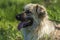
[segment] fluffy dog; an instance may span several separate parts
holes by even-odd
[[[28,4],[24,7],[24,11],[23,9],[22,14],[18,14],[16,17],[16,19],[21,21],[19,25],[18,24],[18,29],[21,30],[22,30],[22,32],[24,36],[24,40],[41,40],[39,39],[45,35],[45,34],[49,35],[55,30],[54,25],[51,21],[48,20],[48,17],[47,12],[44,6],[37,4]],[[21,28],[22,28],[23,29],[21,29]]]

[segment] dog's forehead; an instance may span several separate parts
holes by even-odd
[[[34,5],[37,5],[35,4],[26,4],[28,5],[24,6],[24,10],[28,10],[32,9]]]
[[[32,4],[27,4],[24,8],[24,10],[28,10],[34,5]]]

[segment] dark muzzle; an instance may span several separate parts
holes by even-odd
[[[18,14],[17,16],[16,14],[16,19],[20,21],[21,21],[18,26],[19,31],[21,28],[25,28],[32,25],[33,23],[33,18],[31,16],[27,16],[23,14]]]

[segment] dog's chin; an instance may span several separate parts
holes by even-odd
[[[21,21],[18,26],[18,30],[22,29],[20,28],[25,28],[31,26],[32,26],[33,22],[33,19],[32,19],[25,21]]]

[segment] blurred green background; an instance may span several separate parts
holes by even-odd
[[[60,0],[0,0],[0,40],[23,40],[23,36],[20,30],[19,32],[17,28],[19,21],[18,22],[15,18],[16,14],[20,13],[23,9],[24,5],[28,4],[29,3],[36,3],[44,5],[46,7],[49,17],[49,19],[57,22],[60,22]]]

